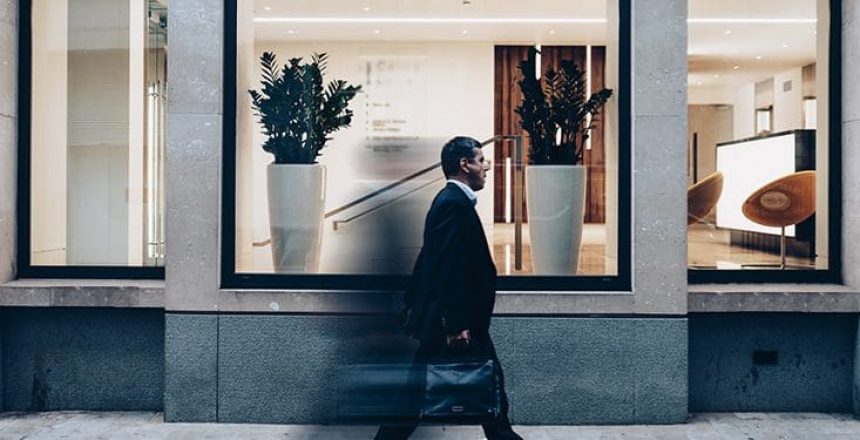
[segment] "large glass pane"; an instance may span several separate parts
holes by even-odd
[[[167,33],[167,0],[33,0],[32,5],[31,219],[31,266],[160,266],[164,265],[163,190],[164,135]]]
[[[828,96],[829,55],[829,0],[748,1],[736,0],[721,1],[689,0],[689,182],[688,253],[690,269],[777,270],[811,270],[828,268],[829,167]]]
[[[434,196],[447,183],[438,164],[442,145],[453,136],[470,136],[484,143],[483,155],[492,162],[476,207],[501,275],[609,276],[618,274],[618,13],[615,1],[558,0],[473,2],[375,1],[249,1],[238,1],[236,195],[235,266],[238,273],[409,274],[421,245],[424,219]],[[331,81],[344,81],[345,105],[351,113],[350,124],[329,132],[317,125],[326,96],[316,97],[312,80],[315,53],[324,58],[323,87]],[[525,78],[527,87],[539,80],[546,96],[555,91],[552,123],[526,121],[531,131],[522,127],[524,96],[520,84]],[[565,109],[581,108],[586,100],[605,88],[595,114],[559,124]],[[564,165],[559,176],[542,177],[553,169],[529,150],[542,145],[567,151],[543,160]],[[328,138],[319,158],[303,152],[322,131]],[[278,79],[285,63],[294,63],[285,81]],[[548,80],[558,76],[552,88]]]

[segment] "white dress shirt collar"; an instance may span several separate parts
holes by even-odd
[[[474,203],[476,203],[477,198],[477,194],[469,186],[458,180],[452,179],[448,179],[447,182],[452,183],[459,187],[466,195],[468,199]]]

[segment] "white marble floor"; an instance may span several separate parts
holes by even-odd
[[[322,426],[164,423],[162,413],[142,412],[49,412],[45,413],[0,413],[0,439],[30,440],[45,439],[271,439],[334,440],[371,439],[376,428],[371,426]],[[514,428],[527,440],[612,439],[697,439],[701,440],[730,439],[756,440],[771,439],[860,439],[860,422],[845,414],[801,413],[710,413],[693,415],[688,423],[676,425],[588,426],[518,426]],[[428,439],[473,440],[484,439],[479,427],[426,426],[420,428],[412,438],[417,440]]]

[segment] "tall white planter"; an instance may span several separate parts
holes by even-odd
[[[324,167],[318,164],[272,164],[267,166],[267,185],[272,257],[275,272],[316,272],[318,268],[322,233],[324,202]]]
[[[585,208],[587,167],[579,165],[532,165],[526,167],[527,218],[529,230],[531,259],[534,274],[542,275],[567,275],[576,274],[581,244]]]

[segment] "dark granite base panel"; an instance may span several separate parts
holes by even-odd
[[[798,411],[821,412],[852,412],[852,384],[854,380],[854,356],[857,327],[857,315],[841,314],[817,314],[747,313],[743,314],[712,314],[690,315],[690,405],[693,412],[738,412],[743,411],[766,412]]]
[[[217,362],[218,316],[206,314],[180,314],[168,313],[165,318],[165,355],[166,369],[164,402],[165,412],[165,420],[169,422],[217,422]]]
[[[852,400],[853,414],[855,418],[860,419],[860,321],[855,321],[855,326],[856,336],[854,340],[854,354],[853,359],[854,363],[853,367]]]
[[[681,423],[687,418],[687,319],[611,318],[498,318],[494,320],[493,334],[506,375],[512,418],[518,424],[651,423]],[[397,334],[385,320],[372,318],[268,315],[221,315],[219,324],[218,383],[218,421],[225,422],[296,423],[339,423],[338,371],[346,365],[371,362],[402,362],[408,360],[413,344]]]
[[[5,410],[22,411],[69,410],[162,410],[169,422],[343,423],[341,370],[355,364],[407,363],[416,344],[400,335],[389,318],[298,315],[225,315],[170,313],[155,310],[44,308],[0,308],[0,402]],[[689,318],[603,317],[502,317],[494,319],[493,334],[506,377],[513,422],[520,424],[578,424],[683,423],[690,411],[781,411],[860,412],[860,373],[856,373],[858,320],[856,314],[692,314]]]
[[[5,410],[18,411],[89,410],[132,411],[161,411],[163,407],[164,377],[164,311],[153,310],[52,308],[9,308],[0,310],[0,335],[2,339],[2,374]]]

